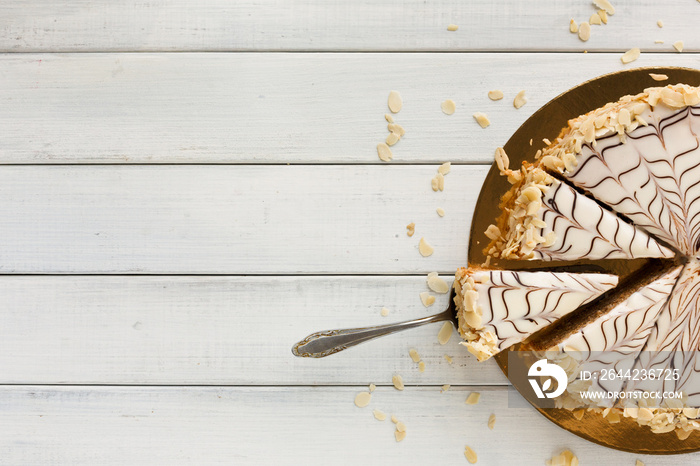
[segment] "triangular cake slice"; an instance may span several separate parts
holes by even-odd
[[[635,96],[629,96],[569,122],[569,128],[541,154],[540,163],[551,170],[556,170],[573,183],[653,235],[686,254],[696,256],[700,250],[700,109],[700,89],[685,85],[675,85],[662,88],[650,88]]]
[[[516,178],[515,186],[500,200],[503,213],[495,225],[490,225],[485,234],[492,240],[485,250],[486,255],[511,259],[570,260],[587,259],[591,260],[624,258],[629,259],[645,257],[651,258],[674,257],[674,252],[663,246],[645,233],[619,218],[616,214],[602,207],[594,200],[578,192],[568,185],[553,177],[540,168],[525,163],[519,172],[508,171],[511,179]]]
[[[600,316],[563,340],[557,346],[558,350],[574,360],[576,364],[574,376],[578,378],[583,371],[591,375],[588,391],[619,392],[624,383],[627,372],[632,369],[639,353],[646,343],[657,319],[669,298],[683,266],[678,266],[657,279],[637,290],[626,299],[615,306],[611,311]],[[595,406],[611,406],[617,400],[596,398],[592,397],[586,401]],[[569,391],[578,398],[579,384],[571,384]],[[609,377],[611,369],[616,374],[623,374],[623,377]]]
[[[457,271],[454,285],[456,292],[455,300],[459,322],[459,330],[469,351],[482,361],[512,345],[521,342],[532,334],[616,286],[618,282],[617,276],[608,274],[488,270],[473,268],[462,268]]]

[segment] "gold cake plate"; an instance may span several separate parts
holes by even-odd
[[[645,88],[679,83],[700,86],[700,70],[683,68],[666,68],[648,67],[628,70],[605,75],[583,83],[558,96],[534,113],[513,135],[504,147],[510,159],[510,168],[519,167],[523,160],[533,161],[536,151],[544,147],[543,138],[554,141],[568,120],[620,99],[624,95],[641,93]],[[540,413],[555,424],[587,440],[613,449],[642,454],[676,454],[700,451],[700,432],[694,431],[686,440],[679,440],[675,433],[655,434],[646,426],[640,426],[633,418],[622,418],[619,423],[611,424],[598,413],[586,412],[581,420],[575,419],[569,410],[555,408],[547,409],[535,407]],[[498,212],[498,200],[510,187],[505,177],[499,175],[495,162],[488,173],[480,193],[473,217],[469,241],[468,260],[470,265],[480,265],[486,261],[482,250],[488,241],[483,232],[495,220],[494,212]],[[577,264],[568,262],[513,261],[499,260],[490,265],[495,268],[515,269],[568,267]],[[645,265],[645,260],[615,260],[606,262],[600,269],[620,275],[620,281]],[[512,348],[498,354],[495,359],[507,377],[508,353]],[[669,80],[658,82],[650,77],[649,73],[666,74]],[[530,386],[519,386],[511,380],[518,392],[531,391]]]

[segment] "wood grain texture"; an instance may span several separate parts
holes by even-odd
[[[282,2],[271,0],[251,0],[232,2],[225,0],[201,0],[195,3],[185,0],[143,2],[135,0],[70,0],[62,2],[7,0],[0,5],[0,51],[230,51],[293,50],[316,51],[563,51],[624,51],[633,47],[673,53],[671,42],[684,38],[688,50],[697,50],[700,45],[693,19],[700,15],[700,6],[686,0],[656,1],[616,0],[614,4],[617,11],[606,26],[594,26],[590,41],[584,43],[568,31],[571,17],[578,22],[587,21],[597,9],[589,2],[545,0],[535,4],[513,0],[498,0],[491,2],[392,0],[380,2],[345,2],[338,0],[297,0]],[[456,32],[446,31],[451,22],[460,27]],[[655,23],[662,18],[667,26],[660,30]],[[654,44],[655,39],[666,39],[665,45]]]
[[[322,330],[380,325],[435,314],[447,306],[448,295],[438,295],[436,303],[427,310],[419,300],[419,292],[428,291],[425,277],[344,276],[340,277],[246,277],[2,276],[0,283],[2,325],[0,329],[0,384],[21,383],[211,385],[390,385],[393,373],[401,373],[407,385],[479,384],[508,384],[495,362],[478,363],[458,342],[456,331],[447,345],[439,345],[436,335],[443,324],[434,324],[382,338],[322,359],[295,358],[290,351],[293,344],[311,333]],[[407,354],[411,347],[418,350],[427,367],[423,374]],[[382,306],[391,310],[388,317],[379,316]],[[454,359],[451,365],[443,357],[446,353]],[[443,276],[450,284],[453,277]]]
[[[442,394],[439,387],[407,388],[403,393],[389,387],[378,387],[368,407],[359,409],[352,402],[359,389],[350,387],[274,388],[86,387],[0,386],[0,453],[7,464],[222,464],[253,465],[268,464],[291,465],[307,464],[372,465],[467,464],[463,454],[465,444],[477,451],[479,465],[504,465],[541,466],[549,457],[569,448],[580,458],[580,463],[607,466],[633,465],[636,458],[655,466],[697,464],[700,454],[677,456],[642,456],[610,450],[588,442],[554,426],[529,406],[511,405],[505,388],[480,388],[481,398],[477,405],[466,405],[464,401],[471,388],[454,387]],[[406,426],[407,438],[399,444],[394,441],[394,426],[389,419],[379,422],[372,417],[372,408],[396,415]],[[492,412],[497,415],[494,430],[488,430],[487,421]]]
[[[381,164],[375,147],[389,135],[385,119],[389,90],[399,90],[405,104],[396,118],[407,133],[393,148],[394,164],[457,162],[462,163],[491,163],[496,146],[502,145],[534,111],[561,93],[585,80],[623,69],[619,54],[515,54],[511,53],[429,54],[304,54],[275,53],[111,54],[9,54],[0,56],[0,163],[348,163]],[[645,54],[628,66],[698,66],[698,56],[693,54]],[[456,101],[457,111],[450,117],[441,112],[440,103],[447,98]],[[483,130],[473,118],[474,112],[486,112],[492,125]],[[515,110],[512,100],[520,90],[525,90],[529,103]],[[495,103],[486,96],[489,90],[502,89],[506,98]],[[649,77],[649,86],[660,85]]]
[[[99,165],[5,166],[0,171],[0,273],[273,274],[380,274],[426,273],[432,271],[452,273],[466,262],[467,235],[476,198],[488,166],[456,166],[446,178],[445,192],[433,192],[429,184],[439,166],[333,166]],[[422,258],[417,247],[421,236],[436,248],[433,256]],[[406,224],[416,222],[415,236],[406,236]],[[448,213],[440,219],[435,208],[442,207]]]

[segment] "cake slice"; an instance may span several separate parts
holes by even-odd
[[[551,176],[541,168],[524,163],[513,186],[501,199],[502,214],[496,225],[492,225],[485,231],[491,242],[485,250],[485,255],[510,259],[567,260],[587,259],[592,260],[622,258],[631,259],[644,257],[657,258],[669,258],[674,256],[674,252],[661,245],[647,234],[619,218],[612,212],[600,206],[597,202]],[[515,174],[511,170],[510,179]]]
[[[555,170],[568,180],[629,219],[637,226],[686,254],[696,256],[700,250],[700,123],[700,89],[685,85],[677,85],[661,88],[650,88],[635,96],[629,96],[569,122],[569,127],[555,142],[542,153],[541,164],[551,170]]]
[[[455,288],[456,292],[455,301],[459,322],[459,330],[469,351],[482,361],[506,348],[522,341],[535,332],[616,286],[618,282],[617,276],[608,274],[487,270],[474,268],[461,268],[456,272]]]

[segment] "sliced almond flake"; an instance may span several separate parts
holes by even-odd
[[[444,280],[440,278],[436,275],[431,275],[433,276],[428,276],[427,283],[428,287],[434,292],[442,294],[447,293],[450,289],[449,285]]]
[[[653,80],[658,81],[663,81],[668,80],[668,76],[664,74],[661,74],[649,73],[650,76]]]
[[[495,425],[496,419],[496,418],[495,414],[491,414],[488,420],[488,428],[491,430],[493,430]]]
[[[372,383],[369,386],[369,392],[371,393],[376,390],[376,385]]]
[[[609,0],[593,0],[593,3],[599,8],[606,11],[609,15],[614,15],[615,13],[615,9],[612,5]]]
[[[527,99],[525,94],[525,90],[521,90],[516,96],[514,99],[513,104],[516,109],[520,108],[527,103]]]
[[[403,137],[405,134],[405,130],[400,124],[396,123],[388,123],[387,128],[390,132],[395,133],[399,136],[399,138]]]
[[[658,44],[664,44],[664,41],[662,40],[655,40],[655,43]]]
[[[387,137],[385,141],[385,142],[388,146],[392,146],[396,144],[399,140],[400,139],[397,133],[396,133],[391,132]]]
[[[395,424],[399,422],[398,419],[394,416],[396,415],[391,415],[391,419],[392,423],[394,423]]]
[[[569,29],[571,33],[577,33],[579,28],[579,27],[575,20],[573,19],[574,18],[570,19]]]
[[[453,332],[453,326],[451,322],[447,321],[448,322],[444,322],[438,334],[438,341],[442,346],[449,342]]]
[[[373,409],[373,414],[376,420],[382,421],[386,420],[387,416],[385,413],[379,410],[375,409],[374,411]]]
[[[415,231],[415,223],[412,222],[406,226],[407,230],[407,236],[412,237]]]
[[[428,257],[432,255],[434,251],[434,248],[424,239],[426,238],[421,238],[419,242],[419,250],[420,254],[424,257]]]
[[[435,296],[434,296],[427,292],[423,292],[419,294],[419,295],[422,302],[425,307],[429,307],[434,304],[435,300],[436,300]]]
[[[406,437],[406,432],[401,432],[397,430],[394,433],[396,441],[396,442],[400,442],[404,440]]]
[[[431,180],[431,186],[432,190],[436,192],[439,190],[439,186],[437,177],[433,177]]]
[[[439,173],[435,176],[435,178],[437,181],[437,186],[439,191],[444,191],[444,187],[445,179],[443,174]]]
[[[600,25],[602,24],[602,20],[599,15],[598,13],[593,13],[590,18],[589,20],[589,24],[594,25]]]
[[[533,142],[533,141],[532,137],[529,141],[529,145],[532,146]]]
[[[657,22],[657,26],[660,28],[663,28],[664,26],[663,21],[659,19]]]
[[[607,24],[608,22],[608,15],[606,11],[604,10],[599,10],[597,13],[601,20],[603,24]]]
[[[583,417],[585,413],[585,410],[583,409],[577,409],[572,412],[573,416],[578,420],[581,420]]]
[[[389,123],[394,123],[394,119],[392,115],[388,114],[385,114],[384,116],[386,121]]]
[[[441,217],[444,217],[445,215],[445,210],[442,208],[438,207],[436,210],[437,214]]]
[[[450,31],[457,31],[459,27],[459,26],[455,24],[450,24],[447,26],[447,30]]]
[[[437,171],[444,176],[445,175],[449,174],[449,173],[451,169],[451,162],[445,162],[438,167]]]
[[[443,112],[447,115],[453,115],[456,110],[456,105],[454,101],[449,99],[444,101],[441,104],[441,108]]]
[[[490,100],[497,101],[503,99],[504,95],[502,91],[500,90],[492,90],[488,92],[488,96]]]
[[[684,42],[681,40],[680,40],[673,43],[673,47],[679,52],[682,52],[684,47]]]
[[[481,112],[476,112],[472,115],[477,122],[482,128],[486,128],[490,125],[490,121],[487,116],[487,115]]]
[[[395,388],[400,391],[404,390],[404,383],[402,378],[399,374],[395,374],[392,378],[392,382]]]
[[[406,427],[404,423],[400,421],[399,420],[396,424],[396,430],[399,432],[406,432]]]
[[[418,363],[421,359],[419,354],[418,351],[412,348],[410,349],[409,350],[409,354],[414,363]]]
[[[468,395],[468,396],[465,401],[466,404],[470,405],[474,405],[478,403],[481,396],[479,392],[473,392]]]
[[[388,316],[390,311],[387,308],[383,307],[380,312],[381,316],[384,317]]]
[[[450,389],[451,385],[449,384],[444,384],[442,387],[442,392],[446,392]]]
[[[426,366],[424,361],[420,361],[418,365],[419,372],[422,373],[426,370],[425,369]]]
[[[389,95],[388,100],[388,106],[391,112],[395,114],[399,112],[402,107],[402,99],[400,95],[397,91],[392,90]]]
[[[579,26],[578,35],[580,40],[584,42],[589,40],[591,31],[590,24],[587,22],[582,22]]]
[[[371,394],[368,392],[361,392],[356,395],[354,402],[357,407],[363,408],[367,406],[370,402],[371,400]]]
[[[551,141],[549,139],[545,138],[542,139],[542,140],[547,146],[551,145]]]
[[[377,150],[380,160],[387,162],[391,161],[393,157],[393,155],[390,148],[389,147],[386,143],[379,143],[377,146]]]
[[[449,364],[453,364],[453,358],[450,356],[446,354],[444,354],[444,358],[448,363]]]
[[[477,462],[477,455],[475,451],[470,447],[465,445],[465,449],[464,453],[466,458],[468,462],[472,464],[476,464]]]
[[[645,462],[644,464],[641,460],[637,459],[635,463],[635,466],[645,466]]]
[[[623,64],[627,64],[632,62],[638,59],[640,55],[640,49],[636,47],[629,50],[622,55],[621,60]]]

